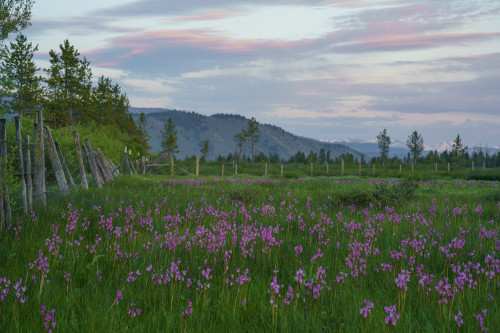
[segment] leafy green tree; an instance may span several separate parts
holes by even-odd
[[[45,70],[48,76],[46,80],[48,89],[46,98],[48,109],[46,115],[47,121],[52,123],[55,127],[70,125],[83,118],[85,113],[88,112],[90,104],[92,82],[91,84],[92,75],[90,64],[85,58],[79,59],[80,54],[76,48],[66,39],[63,44],[59,44],[60,52],[58,53],[53,50],[49,52],[51,67]]]
[[[202,148],[201,148],[200,152],[202,155],[202,160],[206,160],[208,156],[210,149],[209,143],[209,139],[205,139],[202,144]]]
[[[461,139],[460,135],[458,134],[455,140],[452,145],[452,155],[456,162],[458,168],[461,157],[465,154],[465,153],[468,147],[463,145]]]
[[[409,136],[407,140],[407,145],[413,157],[413,164],[416,164],[417,160],[421,154],[424,149],[423,140],[422,136],[416,131],[413,131]]]
[[[246,137],[244,133],[244,131],[243,131],[234,135],[234,139],[236,144],[236,154],[239,161],[241,161],[243,156],[243,148],[246,141]]]
[[[13,32],[17,32],[29,26],[30,26],[31,10],[34,0],[0,0],[0,44],[7,38],[9,34]]]
[[[173,154],[179,152],[178,148],[177,137],[177,132],[170,116],[168,120],[164,125],[164,129],[162,132],[162,143],[161,141],[162,152],[167,154],[169,160],[172,158]]]
[[[383,166],[385,166],[385,162],[387,161],[389,151],[389,147],[391,143],[391,139],[387,134],[387,132],[385,128],[377,137],[378,145],[379,151],[380,149],[381,158]]]
[[[245,136],[249,141],[251,145],[252,163],[254,162],[255,148],[256,143],[259,141],[261,135],[259,127],[259,123],[257,121],[253,116],[252,118],[248,120],[246,130],[245,128],[243,132]]]
[[[19,34],[16,39],[15,43],[11,42],[9,48],[5,47],[0,52],[2,79],[2,85],[6,93],[10,97],[5,106],[12,112],[18,113],[21,118],[27,114],[31,114],[39,104],[42,96],[41,77],[36,75],[38,70],[33,59],[34,53],[38,50],[38,46],[33,46],[32,43],[28,43],[27,39],[23,34]]]

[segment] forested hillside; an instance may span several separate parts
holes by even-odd
[[[149,142],[152,147],[151,151],[158,153],[161,149],[162,131],[165,123],[171,118],[178,132],[179,153],[175,154],[179,158],[195,155],[199,156],[203,141],[208,139],[210,143],[209,159],[214,159],[221,155],[235,154],[236,146],[234,135],[241,131],[247,124],[247,119],[241,115],[217,114],[210,116],[206,116],[191,112],[175,110],[131,108],[136,120],[139,121],[139,114],[143,113],[145,117],[145,129],[149,134],[151,138]],[[307,155],[312,151],[317,154],[323,149],[326,153],[330,150],[330,157],[334,158],[343,154],[351,154],[354,159],[361,160],[362,154],[343,145],[322,142],[315,140],[294,135],[274,125],[260,124],[261,137],[256,146],[256,154],[263,153],[269,156],[277,154],[279,158],[287,160],[299,151]],[[250,149],[247,143],[243,152],[246,156],[250,156]]]

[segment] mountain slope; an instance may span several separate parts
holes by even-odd
[[[143,112],[146,117],[146,129],[151,137],[149,142],[152,147],[151,151],[156,153],[160,151],[163,126],[170,116],[178,132],[178,142],[180,151],[176,156],[181,158],[194,155],[199,155],[203,140],[208,139],[210,143],[210,150],[209,159],[214,159],[219,155],[225,155],[235,152],[236,145],[233,136],[247,126],[247,121],[245,117],[237,115],[221,114],[205,116],[192,112],[174,110],[156,109],[130,108],[137,121],[139,113]],[[302,151],[307,155],[311,149],[318,153],[322,147],[326,151],[330,150],[332,159],[342,154],[349,153],[360,161],[362,154],[341,144],[323,142],[311,139],[296,136],[274,125],[260,124],[261,138],[255,148],[255,153],[263,152],[267,154],[276,154],[283,159],[288,159],[298,151]],[[247,143],[244,152],[248,157],[251,153],[250,147]]]

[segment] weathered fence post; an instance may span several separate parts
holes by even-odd
[[[472,171],[474,171],[474,161],[472,161]]]
[[[414,172],[414,163],[412,163],[411,173],[413,174]]]
[[[199,175],[199,157],[196,157],[196,177],[200,176]]]
[[[69,193],[69,190],[62,166],[58,156],[50,129],[48,126],[45,126],[45,131],[46,143],[52,167],[54,171],[56,179],[60,188],[61,194],[65,194]]]
[[[170,158],[170,165],[171,177],[173,177],[174,173],[174,159],[172,155]]]
[[[131,174],[137,174],[137,172],[134,166],[134,164],[131,158],[131,154],[132,152],[133,151],[129,150],[129,164],[131,172]]]
[[[97,166],[94,159],[92,155],[92,153],[87,145],[83,145],[82,147],[87,158],[88,163],[90,167],[92,175],[97,186],[100,188],[102,187],[102,181],[99,174],[97,170]]]
[[[343,178],[344,174],[344,159],[342,159],[341,162],[341,175]]]
[[[268,170],[268,165],[269,164],[265,163],[265,176],[267,176]]]
[[[28,214],[28,207],[26,193],[26,184],[25,179],[24,164],[22,148],[22,139],[21,134],[20,119],[19,117],[15,117],[16,136],[18,149],[19,169],[20,176],[21,182],[21,194],[24,214]]]
[[[485,161],[483,161],[483,169],[482,167],[484,173],[485,169]]]
[[[235,175],[238,175],[238,165],[236,162],[235,167]]]
[[[224,177],[224,164],[222,164],[222,177]]]
[[[81,184],[84,189],[88,189],[88,183],[85,170],[82,152],[82,146],[80,141],[78,132],[73,130],[73,134],[75,145],[77,158],[77,162],[79,167],[79,171],[81,179]]]
[[[0,119],[0,155],[1,171],[0,178],[1,182],[0,191],[0,200],[2,204],[0,208],[0,232],[3,232],[5,225],[11,221],[11,212],[9,196],[8,197],[6,179],[7,173],[4,166],[7,166],[7,150],[6,127],[6,119]]]
[[[375,175],[375,165],[374,162],[372,168],[373,166],[373,175]]]
[[[31,159],[30,148],[30,136],[26,134],[25,141],[25,147],[26,169],[26,176],[27,198],[28,208],[30,212],[33,210],[33,206],[32,185]]]
[[[43,114],[41,110],[39,110],[37,116],[37,136],[38,134],[37,141],[37,167],[38,167],[37,171],[39,176],[38,180],[40,191],[40,195],[39,200],[45,207],[46,203],[46,190],[45,167],[45,151],[43,118]]]
[[[72,189],[76,189],[76,185],[68,167],[64,156],[62,152],[58,143],[59,142],[54,142],[56,150],[62,165],[62,167],[66,175],[70,185]]]
[[[359,177],[361,177],[362,170],[362,166],[360,161],[359,163]]]
[[[283,175],[283,164],[281,164],[281,175]]]
[[[448,173],[450,173],[450,164],[448,161]]]
[[[143,174],[143,176],[146,172],[145,160],[145,156],[142,156],[141,159],[141,174]]]
[[[329,165],[330,164],[326,163],[326,175],[329,175]]]
[[[438,169],[438,165],[436,161],[435,166],[435,170],[437,173]]]
[[[401,175],[402,171],[402,164],[400,164],[399,168],[399,172]]]
[[[112,181],[113,180],[113,176],[106,161],[105,155],[104,154],[100,148],[97,148],[96,153],[97,153],[96,156],[102,167],[103,173],[106,179],[106,182]]]

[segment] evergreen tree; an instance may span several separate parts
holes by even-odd
[[[461,141],[460,135],[458,134],[455,140],[452,145],[452,155],[456,162],[458,168],[461,157],[463,156],[467,149],[467,146],[464,146]]]
[[[202,148],[201,148],[200,152],[202,155],[202,160],[206,160],[206,159],[208,156],[210,148],[209,145],[209,139],[205,139],[202,144]]]
[[[92,75],[89,62],[85,58],[79,59],[80,54],[76,48],[66,39],[63,44],[59,44],[60,50],[60,54],[51,49],[49,53],[51,67],[45,70],[48,76],[46,80],[48,88],[47,95],[47,121],[52,123],[55,127],[70,125],[85,117],[85,113],[89,111],[92,84],[91,83]]]
[[[34,0],[0,0],[0,44],[8,37],[9,33],[16,32],[29,26],[30,26],[31,10]]]
[[[178,148],[177,137],[177,132],[170,116],[168,120],[164,125],[164,129],[162,132],[162,143],[161,141],[162,152],[167,153],[168,158],[169,160],[172,158],[173,154],[179,152]]]
[[[36,75],[38,70],[33,59],[34,53],[38,50],[38,46],[34,46],[27,42],[27,38],[20,33],[16,38],[15,43],[11,42],[9,48],[5,47],[0,51],[1,67],[2,74],[1,83],[5,94],[10,97],[6,102],[5,108],[10,110],[11,112],[18,113],[21,118],[27,114],[31,114],[40,103],[42,90],[41,85],[41,77]]]
[[[410,151],[413,156],[413,164],[416,164],[417,160],[421,154],[424,149],[423,140],[422,136],[416,131],[413,131],[409,136],[407,140],[407,145],[410,150]]]
[[[378,147],[380,151],[382,163],[385,167],[385,163],[388,157],[389,149],[390,143],[391,145],[391,140],[387,133],[386,129],[384,129],[377,137],[378,143]]]
[[[243,132],[245,136],[249,141],[251,145],[252,163],[254,162],[254,156],[255,146],[256,144],[259,140],[261,135],[259,127],[259,123],[257,121],[253,116],[252,118],[248,120],[246,130],[245,128]]]
[[[321,148],[319,154],[319,162],[320,164],[324,164],[326,162],[327,158],[326,153],[324,148]]]
[[[145,113],[141,113],[139,119],[139,123],[138,128],[139,132],[138,134],[142,150],[144,155],[147,152],[151,149],[151,147],[148,143],[151,137],[147,131],[146,128],[146,118],[144,114]]]
[[[234,139],[236,144],[236,154],[239,161],[243,160],[242,159],[243,153],[243,147],[246,141],[246,137],[244,133],[244,131],[243,131],[234,135]]]

